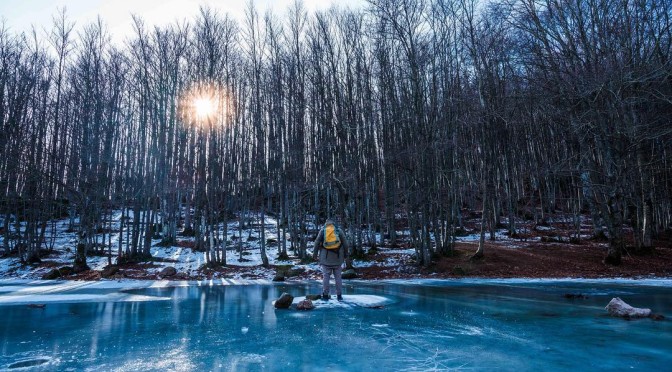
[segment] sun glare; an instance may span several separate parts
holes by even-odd
[[[227,107],[229,107],[230,96],[224,88],[211,83],[194,83],[191,87],[187,88],[181,95],[179,102],[179,110],[181,118],[185,124],[195,127],[206,128],[213,128],[225,125],[228,118],[227,113]]]
[[[212,117],[216,111],[216,105],[214,101],[210,98],[206,97],[197,97],[193,99],[193,104],[194,112],[198,120],[205,120]]]

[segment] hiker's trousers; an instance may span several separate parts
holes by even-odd
[[[329,284],[331,275],[333,274],[335,280],[336,288],[336,294],[341,296],[342,292],[342,280],[341,276],[342,272],[342,266],[330,266],[322,265],[323,279],[323,294],[330,294],[329,288]]]

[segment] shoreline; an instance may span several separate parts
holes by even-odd
[[[275,282],[265,279],[251,280],[247,279],[239,280],[216,279],[202,280],[176,280],[106,279],[95,281],[73,280],[46,280],[10,279],[2,278],[0,282],[0,308],[4,306],[26,306],[42,308],[50,304],[69,303],[170,301],[171,297],[155,293],[134,293],[139,290],[200,287],[221,287],[270,286],[278,288],[278,296],[287,287],[302,287],[311,286],[319,289],[320,284],[319,280],[295,280],[283,282]],[[345,294],[361,294],[357,289],[364,288],[371,285],[442,287],[489,286],[543,288],[547,286],[580,285],[667,288],[672,288],[672,277],[643,279],[621,278],[594,279],[576,278],[474,278],[446,279],[417,278],[413,279],[352,280],[344,282]]]
[[[150,284],[147,286],[141,285],[137,288],[156,288],[194,286],[245,285],[273,285],[277,286],[288,285],[299,285],[313,282],[320,285],[322,279],[289,280],[282,282],[278,282],[266,279],[228,279],[224,278],[210,279],[189,279],[183,280],[153,279],[136,279],[132,278],[116,279],[85,280],[77,279],[57,279],[53,280],[10,278],[0,278],[0,294],[4,293],[1,287],[17,284],[26,284],[41,285],[75,283],[89,283],[94,287],[103,289],[126,288],[125,284]],[[440,282],[467,283],[539,283],[570,282],[615,284],[620,283],[640,283],[672,285],[672,277],[657,277],[635,278],[621,277],[589,278],[567,277],[562,278],[544,277],[540,278],[518,277],[514,278],[478,277],[443,278],[418,277],[414,278],[367,279],[359,279],[343,280],[344,285],[351,283],[368,283],[381,282],[397,284],[424,284]]]

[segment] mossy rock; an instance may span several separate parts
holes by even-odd
[[[119,272],[119,268],[117,266],[113,265],[109,266],[106,266],[101,272],[101,277],[105,278],[109,278],[113,276]]]
[[[291,270],[292,266],[293,265],[276,265],[276,275],[280,275],[287,276],[287,273]]]
[[[42,279],[45,280],[52,280],[57,279],[61,277],[61,274],[59,270],[57,269],[52,269],[47,273],[42,276]]]
[[[297,267],[293,267],[288,270],[286,275],[289,277],[292,277],[299,276],[305,272],[306,271],[305,268]]]
[[[287,293],[282,293],[282,295],[275,301],[274,306],[277,309],[288,309],[291,305],[293,301],[293,296]]]
[[[560,238],[556,237],[548,236],[542,236],[540,240],[541,242],[546,243],[559,243],[561,242]]]
[[[315,306],[311,300],[306,298],[298,303],[296,307],[298,311],[299,310],[304,310],[302,311],[311,310],[315,308]]]
[[[171,277],[176,275],[177,273],[176,267],[168,266],[164,268],[158,273],[159,278],[160,277]]]
[[[454,268],[453,266],[452,273],[455,275],[465,275],[467,274],[467,270],[464,268],[460,266],[455,266]]]
[[[342,278],[345,279],[354,279],[358,277],[358,275],[355,271],[354,269],[347,269],[349,270],[345,270],[342,274]]]
[[[469,235],[471,233],[465,229],[461,227],[459,227],[454,230],[455,237],[464,237]]]
[[[305,268],[298,267],[294,267],[290,265],[277,265],[276,268],[276,277],[293,277],[298,276],[304,273],[305,272]]]

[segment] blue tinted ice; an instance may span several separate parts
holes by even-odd
[[[607,316],[604,307],[612,297],[620,297],[635,307],[651,307],[654,312],[672,316],[672,289],[667,286],[654,286],[623,282],[539,281],[532,282],[500,281],[420,281],[413,283],[384,282],[350,283],[346,285],[345,304],[338,304],[334,299],[312,311],[274,310],[272,303],[283,291],[298,296],[320,292],[318,284],[225,286],[193,285],[184,287],[120,289],[83,285],[58,290],[44,285],[0,283],[0,305],[6,296],[30,295],[37,302],[41,295],[71,295],[47,302],[45,308],[27,307],[26,302],[0,306],[1,369],[123,371],[153,370],[198,371],[290,371],[331,370],[335,371],[442,370],[456,369],[537,371],[542,370],[668,370],[672,362],[672,322],[644,319],[628,321]],[[587,299],[565,299],[564,293],[585,294]]]

